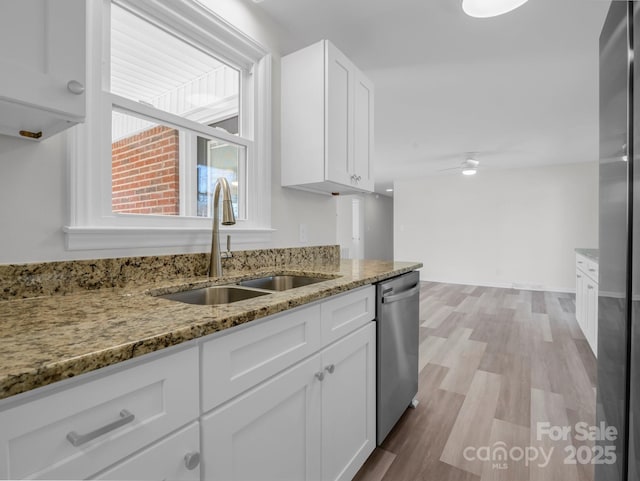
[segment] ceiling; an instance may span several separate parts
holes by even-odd
[[[520,8],[502,16],[488,19],[470,18],[462,12],[460,0],[265,0],[256,7],[265,11],[281,29],[280,42],[284,55],[324,38],[329,39],[372,79],[376,88],[376,191],[383,192],[397,179],[438,174],[441,169],[458,166],[470,152],[481,162],[480,170],[592,161],[598,159],[598,38],[610,0],[531,0]]]

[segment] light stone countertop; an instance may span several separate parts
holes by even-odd
[[[207,335],[359,287],[423,267],[421,263],[364,260],[360,261],[342,261],[339,267],[318,265],[300,270],[290,266],[257,270],[250,274],[236,275],[213,281],[206,277],[197,277],[123,287],[80,291],[64,295],[27,298],[0,301],[0,400],[8,397]],[[149,294],[169,293],[190,288],[234,283],[241,279],[254,278],[283,273],[314,274],[328,279],[322,282],[226,305],[212,306],[191,305],[155,297]]]
[[[599,262],[599,249],[585,248],[575,248],[575,252],[597,263]]]

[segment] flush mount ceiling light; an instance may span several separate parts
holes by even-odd
[[[477,166],[479,165],[479,161],[470,158],[463,162],[461,167],[461,171],[463,175],[468,176],[475,175],[477,172]]]
[[[528,1],[526,0],[462,0],[462,6],[463,10],[467,15],[478,18],[487,18],[501,15],[516,9]]]

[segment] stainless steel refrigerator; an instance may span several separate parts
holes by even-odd
[[[640,479],[640,249],[640,81],[640,67],[634,66],[634,51],[640,54],[640,6],[635,2],[613,0],[600,36],[600,90],[599,233],[598,364],[597,423],[615,427],[618,435],[615,441],[603,439],[597,442],[599,447],[615,446],[616,461],[611,464],[595,464],[595,481],[635,481]]]

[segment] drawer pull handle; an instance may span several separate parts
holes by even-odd
[[[588,287],[588,289],[592,290],[595,288],[591,285],[586,286]]]
[[[320,371],[315,374],[315,376],[319,381],[323,381],[325,376],[324,372]]]
[[[113,422],[86,434],[78,434],[74,431],[69,432],[66,437],[69,442],[74,446],[77,447],[118,428],[132,422],[135,418],[134,414],[131,413],[124,408],[120,413],[120,419]]]
[[[590,267],[589,271],[591,272],[595,272],[595,269],[591,269]]]
[[[198,467],[198,466],[200,462],[200,453],[198,452],[189,452],[191,453],[187,453],[184,457],[185,466],[187,470],[193,470]]]
[[[327,366],[326,365],[325,370],[330,374],[332,374],[335,370],[335,365],[333,364],[331,364]]]

